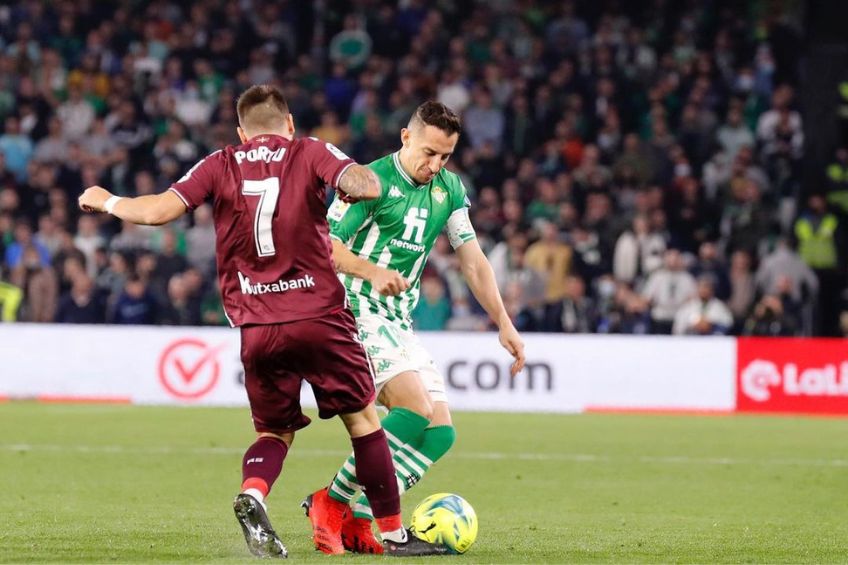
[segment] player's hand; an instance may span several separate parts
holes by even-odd
[[[86,212],[106,212],[104,207],[106,200],[112,196],[110,192],[103,188],[95,185],[88,188],[80,195],[78,202],[80,209]]]
[[[524,344],[515,328],[511,323],[507,323],[500,328],[499,335],[499,340],[502,346],[513,356],[514,360],[510,369],[511,376],[514,377],[523,369],[525,362]]]
[[[372,287],[376,289],[382,296],[395,296],[406,290],[410,287],[408,280],[401,275],[398,271],[377,267],[374,274],[370,280]]]
[[[343,202],[350,204],[358,202],[358,199],[355,198],[348,195],[342,191],[336,188],[335,192],[338,199]]]

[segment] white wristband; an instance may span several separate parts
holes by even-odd
[[[112,214],[115,206],[123,197],[113,195],[106,200],[104,204],[104,208],[107,213]]]

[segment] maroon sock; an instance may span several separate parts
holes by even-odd
[[[369,501],[374,518],[380,518],[400,514],[400,501],[395,471],[383,428],[372,433],[351,439],[356,463],[356,477]]]
[[[255,488],[266,496],[281,472],[284,460],[288,451],[288,445],[279,438],[265,436],[259,438],[254,444],[249,447],[244,456],[242,469],[243,477],[242,489]]]

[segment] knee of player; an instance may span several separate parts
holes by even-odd
[[[264,438],[268,438],[275,439],[281,441],[286,444],[287,448],[291,446],[293,442],[295,434],[294,432],[284,432],[280,433],[270,432],[261,432],[257,434],[258,439]]]
[[[388,398],[384,404],[391,409],[402,408],[410,411],[432,422],[435,415],[435,405],[431,398],[426,394],[421,395],[417,394],[405,394],[405,395]]]
[[[409,404],[412,404],[406,408],[425,418],[429,421],[433,420],[435,413],[435,407],[433,402],[429,398],[424,397],[415,399],[415,400]]]

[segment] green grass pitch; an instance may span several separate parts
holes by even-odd
[[[403,499],[407,517],[416,502],[436,491],[456,492],[469,499],[479,515],[480,536],[466,555],[428,559],[459,563],[623,562],[774,563],[848,562],[848,420],[753,417],[684,417],[673,416],[477,414],[455,414],[459,437],[456,447]],[[230,503],[240,481],[240,456],[253,437],[247,409],[228,409],[45,405],[12,402],[0,406],[0,562],[250,562]],[[340,421],[317,422],[299,434],[270,500],[270,516],[297,562],[373,562],[392,558],[356,557],[329,558],[312,551],[308,523],[297,506],[304,495],[328,482],[348,449]]]

